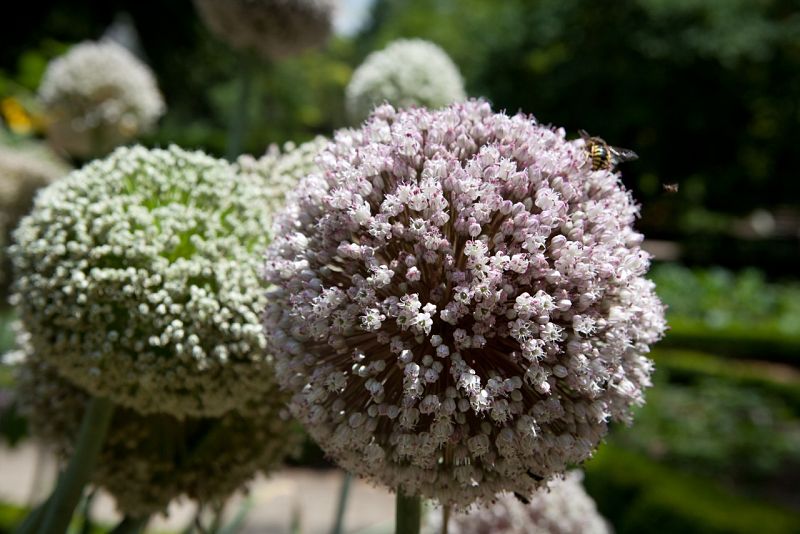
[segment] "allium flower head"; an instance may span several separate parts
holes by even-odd
[[[236,163],[240,173],[252,176],[261,181],[262,187],[266,189],[270,200],[269,207],[272,212],[276,211],[283,206],[286,194],[295,188],[303,177],[318,170],[315,160],[316,156],[328,142],[324,137],[320,136],[312,140],[298,145],[291,142],[285,144],[281,150],[277,145],[270,146],[266,154],[257,159],[249,155],[240,156]]]
[[[289,197],[285,212],[276,217],[275,237],[266,254],[265,277],[274,286],[264,318],[269,348],[275,354],[278,381],[294,393],[290,408],[327,453],[346,468],[412,495],[419,494],[463,505],[505,490],[529,494],[544,480],[589,457],[605,433],[609,419],[629,420],[630,405],[642,403],[642,389],[650,384],[651,362],[644,355],[664,331],[663,307],[644,277],[649,258],[639,247],[642,237],[631,228],[638,210],[615,173],[592,170],[581,141],[566,141],[562,131],[536,124],[529,116],[494,114],[486,102],[472,101],[440,110],[379,108],[358,132],[340,132],[318,158],[322,171],[308,176]]]
[[[254,52],[266,59],[271,60],[284,58],[324,44],[330,35],[336,0],[193,0],[204,24],[219,38],[235,49]]]
[[[565,478],[551,481],[546,488],[539,490],[531,496],[530,504],[525,504],[511,494],[501,494],[496,502],[484,507],[472,507],[468,513],[454,515],[449,521],[448,532],[452,534],[609,534],[611,530],[607,522],[599,513],[595,503],[582,486],[583,474],[579,471],[574,471],[567,474]],[[430,533],[440,531],[441,511],[432,513]]]
[[[30,334],[36,351],[68,379],[89,392],[142,412],[168,413],[175,416],[218,416],[270,391],[272,370],[258,316],[264,305],[263,287],[258,277],[258,253],[268,241],[263,229],[270,222],[269,196],[255,177],[237,176],[232,165],[197,152],[187,152],[175,147],[160,151],[136,147],[118,149],[105,160],[97,160],[42,190],[29,217],[24,218],[15,234],[17,244],[10,248],[16,275],[16,301],[23,325]]]
[[[399,108],[418,106],[438,108],[466,99],[463,80],[458,69],[446,52],[434,43],[419,39],[401,39],[390,43],[385,49],[371,53],[355,71],[349,84],[346,89],[346,106],[351,117],[356,123],[364,120],[376,105],[387,103]]]
[[[151,129],[165,110],[165,105],[151,70],[123,47],[111,41],[81,43],[71,48],[65,55],[54,60],[48,65],[39,89],[39,96],[43,103],[49,119],[47,138],[55,148],[77,158],[86,158],[99,156]]]
[[[164,512],[171,500],[184,496],[205,504],[223,503],[232,493],[241,488],[259,472],[267,473],[281,464],[286,455],[293,452],[299,442],[299,433],[291,431],[289,422],[279,416],[284,400],[281,395],[273,393],[250,403],[241,410],[234,410],[218,418],[185,418],[180,420],[164,414],[142,415],[132,410],[117,408],[92,477],[93,483],[104,488],[113,495],[121,513],[142,516]],[[54,449],[60,459],[69,459],[74,451],[74,437],[78,431],[89,395],[60,377],[52,367],[30,352],[29,348],[17,376],[19,402],[35,437]]]
[[[69,167],[43,146],[36,145],[26,145],[22,146],[0,146],[0,289],[0,300],[4,300],[6,290],[11,278],[5,250],[11,240],[11,232],[17,225],[19,221],[31,208],[35,194],[41,188],[51,183],[69,172]]]

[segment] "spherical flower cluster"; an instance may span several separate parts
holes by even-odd
[[[171,501],[182,496],[207,504],[223,503],[232,493],[241,488],[259,472],[267,473],[276,467],[299,445],[299,433],[291,430],[289,422],[280,418],[284,399],[279,394],[271,394],[251,402],[241,411],[232,411],[218,418],[187,418],[180,420],[164,414],[142,415],[129,409],[117,408],[92,477],[93,483],[104,488],[114,496],[121,513],[136,516],[146,516],[165,511]],[[74,437],[78,431],[89,395],[58,376],[54,369],[31,352],[29,347],[18,373],[18,395],[22,411],[27,418],[33,436],[54,449],[60,459],[70,459],[74,448]]]
[[[276,218],[275,237],[266,254],[265,279],[274,285],[265,314],[265,327],[279,382],[293,393],[291,409],[327,453],[347,469],[404,491],[462,505],[508,490],[528,495],[547,479],[588,458],[605,433],[609,419],[628,421],[631,405],[641,404],[653,365],[644,355],[665,330],[662,306],[645,274],[649,261],[632,226],[638,209],[614,172],[593,170],[582,141],[565,141],[564,132],[536,124],[529,116],[495,114],[486,102],[470,101],[439,110],[378,108],[361,130],[340,132],[318,158],[321,172],[307,176],[288,198],[286,210]]]
[[[270,211],[277,212],[283,205],[286,194],[295,188],[303,177],[318,170],[315,159],[319,152],[329,143],[326,138],[320,136],[312,140],[298,145],[291,142],[285,144],[282,151],[277,145],[272,145],[264,155],[257,159],[249,155],[240,156],[236,162],[239,173],[253,176],[260,180],[270,199],[269,206]]]
[[[346,103],[348,112],[355,123],[364,120],[376,105],[387,103],[400,108],[415,106],[438,108],[466,99],[464,83],[459,70],[447,54],[436,44],[421,39],[402,39],[393,42],[384,49],[370,54],[356,70],[346,90]]]
[[[266,298],[258,276],[259,253],[269,241],[263,229],[270,222],[269,196],[255,177],[239,176],[232,165],[197,152],[187,152],[175,147],[163,151],[121,147],[104,160],[97,160],[42,190],[30,215],[23,219],[15,234],[17,244],[10,248],[16,274],[15,299],[23,326],[31,334],[34,347],[59,373],[94,395],[107,396],[115,402],[142,412],[168,413],[174,416],[218,416],[270,391],[272,370],[259,317]]]
[[[71,48],[67,54],[54,60],[48,66],[38,91],[48,116],[47,138],[55,148],[79,159],[99,156],[151,129],[165,110],[165,105],[151,70],[123,47],[111,41],[81,43]]]
[[[327,40],[332,30],[332,19],[336,5],[334,0],[194,0],[194,4],[206,26],[219,38],[235,49],[254,52],[267,60],[281,59],[323,45]]]
[[[17,225],[19,221],[31,208],[36,191],[70,172],[69,167],[48,150],[37,145],[26,146],[0,146],[0,299],[4,300],[8,282],[11,280],[10,269],[5,252],[5,249],[11,241],[11,232]]]
[[[496,502],[484,507],[473,507],[468,513],[453,515],[448,524],[448,532],[452,534],[609,534],[611,530],[607,522],[599,513],[595,503],[582,486],[583,474],[579,471],[574,471],[567,474],[565,478],[551,481],[546,489],[538,490],[530,499],[530,504],[525,504],[512,494],[501,494]],[[431,514],[430,533],[441,532],[441,512]]]

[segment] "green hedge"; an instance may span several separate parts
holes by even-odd
[[[800,366],[800,335],[791,335],[767,325],[756,325],[747,328],[736,326],[731,326],[719,329],[710,328],[701,322],[686,318],[669,317],[670,329],[664,339],[659,343],[660,347],[688,348],[723,355],[741,358],[761,359],[767,361],[773,361]]]
[[[681,473],[640,456],[611,446],[604,446],[594,459],[585,465],[587,490],[595,499],[602,514],[611,521],[617,534],[681,533],[686,534],[800,534],[800,514],[777,506],[732,494],[703,478]]]
[[[660,346],[692,348],[729,356],[761,359],[796,364],[800,364],[800,284],[793,282],[778,283],[767,279],[760,271],[751,268],[736,272],[720,268],[693,269],[672,263],[655,265],[649,276],[655,281],[659,295],[668,307],[667,316],[670,330]]]
[[[735,360],[697,351],[667,348],[660,346],[650,355],[656,363],[657,373],[665,372],[669,381],[694,384],[701,378],[716,378],[735,385],[756,388],[784,401],[791,410],[800,417],[800,371],[784,365],[764,362],[755,357],[749,360]]]

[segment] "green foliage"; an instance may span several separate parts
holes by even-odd
[[[12,323],[14,319],[13,311],[9,308],[0,307],[0,355],[13,348],[14,342],[14,334],[12,328]],[[0,379],[0,386],[4,385],[2,379]]]
[[[649,276],[656,282],[658,294],[668,307],[667,316],[670,329],[662,345],[690,347],[709,352],[797,363],[800,354],[800,285],[793,283],[769,283],[759,271],[751,269],[736,273],[719,268],[703,269],[692,269],[674,264],[656,265]]]
[[[19,408],[16,401],[12,397],[13,394],[7,389],[0,388],[0,440],[12,448],[28,436],[28,428],[27,419],[19,413]]]
[[[0,503],[0,534],[10,534],[19,521],[23,518],[26,513],[24,508],[1,502]]]
[[[732,327],[753,327],[771,325],[778,332],[788,335],[800,333],[800,284],[778,284],[768,283],[761,272],[752,268],[736,274],[720,268],[702,269],[691,269],[675,264],[656,265],[650,275],[657,285],[658,294],[668,306],[668,319],[685,320],[701,323],[705,327],[714,331]]]
[[[797,532],[800,521],[800,515],[783,508],[733,494],[699,476],[684,474],[647,459],[639,454],[628,452],[613,446],[606,446],[585,466],[586,474],[585,484],[588,491],[596,501],[600,512],[610,520],[618,534],[658,534],[666,532],[678,532],[688,534],[788,534]]]
[[[800,412],[794,411],[785,403],[782,395],[758,387],[700,375],[688,384],[675,383],[660,383],[648,393],[647,403],[636,416],[636,424],[631,428],[616,428],[612,435],[612,442],[683,470],[706,475],[718,480],[743,486],[750,484],[754,490],[767,486],[791,485],[800,483],[797,474],[800,470]],[[800,379],[793,384],[795,394],[800,393]],[[665,376],[662,372],[658,377],[663,380]]]
[[[3,502],[0,502],[0,534],[11,534],[19,523],[23,520],[27,513],[28,509]],[[84,526],[82,518],[75,518],[72,523],[67,533],[72,534],[78,533],[85,534],[107,534],[114,530],[112,526],[92,524]],[[152,531],[148,529],[148,533],[154,532],[160,534],[168,534],[162,531]]]
[[[710,379],[722,381],[733,386],[754,389],[768,395],[783,404],[796,416],[800,416],[800,370],[785,365],[766,363],[757,359],[737,360],[696,351],[669,349],[660,346],[651,354],[656,365],[658,382],[668,380],[680,384],[696,384],[699,379]]]
[[[351,52],[351,45],[346,40],[332,42],[327,53],[313,52],[272,65],[256,62],[254,69],[253,94],[248,110],[249,125],[244,144],[245,153],[262,154],[270,143],[281,143],[288,140],[300,142],[320,134],[329,135],[331,131],[346,124],[344,108],[344,88],[349,80],[352,68],[346,59]],[[235,106],[238,84],[236,68],[237,58],[221,44],[212,42],[205,45],[212,50],[220,70],[203,82],[208,89],[200,92],[204,98],[201,103],[187,95],[187,100],[168,101],[169,108],[158,131],[146,141],[151,144],[164,145],[172,143],[188,147],[200,147],[219,155],[224,152],[228,124]],[[202,105],[203,112],[198,113],[197,105]]]
[[[654,56],[668,55],[675,50],[683,51],[687,56],[693,54],[716,59],[729,66],[734,66],[736,61],[745,59],[767,60],[777,44],[785,42],[800,29],[800,21],[784,15],[789,5],[778,2],[754,2],[750,0],[707,0],[700,2],[693,0],[637,0],[641,7],[650,17],[652,21],[661,32],[643,33],[642,38],[645,49]]]
[[[700,323],[677,318],[669,321],[670,330],[660,343],[661,347],[672,347],[687,348],[740,358],[754,358],[797,365],[800,358],[800,337],[796,334],[783,334],[771,326],[745,327],[734,326],[723,330],[712,330]]]

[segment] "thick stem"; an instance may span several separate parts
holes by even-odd
[[[248,109],[251,97],[253,82],[253,73],[252,62],[250,58],[243,54],[240,58],[238,86],[238,93],[234,105],[229,127],[226,150],[226,158],[230,161],[235,160],[241,153],[247,129],[247,117]]]
[[[450,516],[451,508],[447,505],[443,505],[442,515],[443,514],[441,530],[441,534],[448,534],[448,528]]]
[[[350,488],[351,484],[352,476],[349,472],[345,472],[343,478],[339,496],[334,526],[332,530],[332,534],[342,534],[343,530],[344,517]]]
[[[136,517],[126,516],[109,534],[139,534],[143,531],[149,520],[149,517]]]
[[[396,500],[396,525],[395,534],[419,534],[421,522],[421,500],[419,496],[406,496],[398,488]]]
[[[103,444],[114,410],[114,405],[109,399],[93,397],[87,405],[80,428],[78,437],[73,455],[68,465],[59,478],[57,485],[49,501],[40,532],[44,534],[63,534],[67,529],[71,520],[73,512],[81,497],[83,490],[91,475]]]

